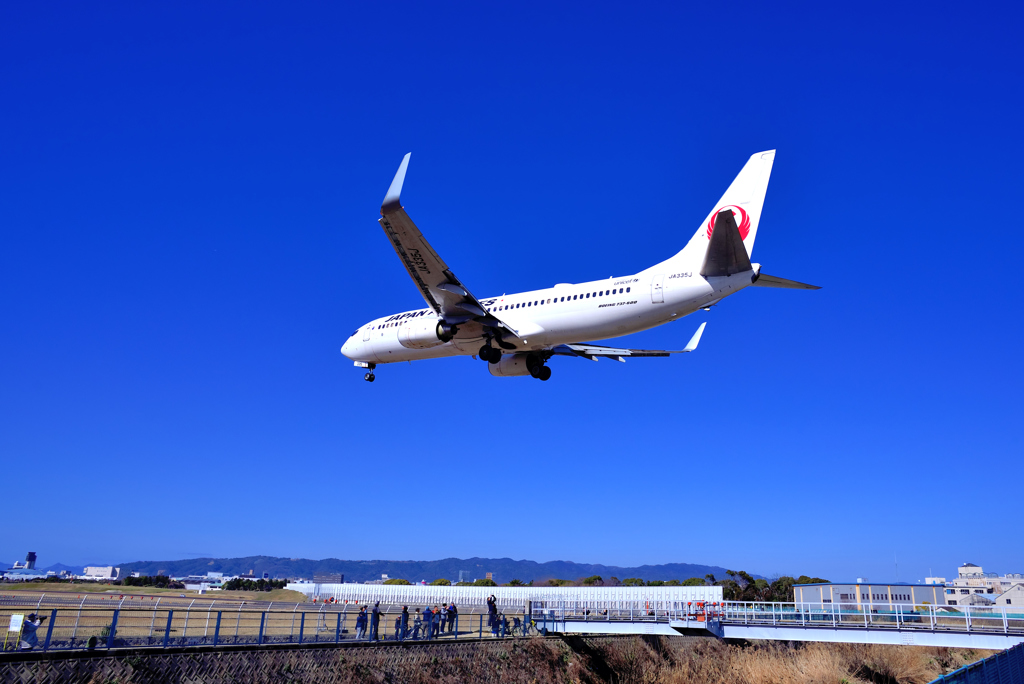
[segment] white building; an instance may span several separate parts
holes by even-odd
[[[958,568],[958,575],[956,579],[946,583],[947,603],[961,605],[973,605],[964,602],[968,596],[979,595],[987,595],[992,599],[1011,590],[1016,586],[1024,585],[1024,575],[1017,573],[1010,573],[1000,576],[995,573],[985,573],[982,567],[971,563],[966,563]]]
[[[117,580],[121,569],[111,566],[89,566],[84,568],[84,574],[79,576],[79,579],[92,580]]]
[[[803,584],[793,585],[796,603],[827,604],[842,604],[862,610],[891,610],[898,606],[929,605],[946,605],[946,597],[943,586],[902,583],[866,582],[857,582],[846,584],[831,583]]]

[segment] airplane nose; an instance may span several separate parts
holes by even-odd
[[[341,349],[341,353],[348,358],[350,359],[354,358],[350,355],[355,351],[354,344],[351,337],[344,343]]]

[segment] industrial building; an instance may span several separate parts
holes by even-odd
[[[832,583],[800,584],[794,585],[795,601],[799,603],[852,605],[862,610],[891,610],[897,606],[930,605],[946,605],[946,595],[942,586],[901,583],[872,583],[862,582],[844,584]]]
[[[120,568],[109,566],[89,566],[84,568],[84,573],[78,579],[99,581],[106,580],[114,580],[118,579],[120,572]]]

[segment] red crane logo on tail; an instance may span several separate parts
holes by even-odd
[[[743,208],[735,205],[726,205],[713,212],[707,225],[707,237],[710,239],[714,229],[714,223],[717,216],[720,212],[729,209],[731,210],[737,225],[742,240],[745,240],[749,233],[751,222],[749,215]]]

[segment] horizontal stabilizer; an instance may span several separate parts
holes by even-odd
[[[764,274],[760,274],[752,286],[761,287],[789,289],[797,289],[814,290],[821,289],[821,287],[781,278]]]
[[[624,361],[626,357],[631,358],[656,357],[667,357],[673,354],[690,352],[696,349],[706,325],[706,322],[701,324],[684,349],[680,350],[652,350],[617,348],[586,343],[558,345],[549,351],[556,355],[577,356],[597,361],[599,357],[612,358],[619,361]]]

